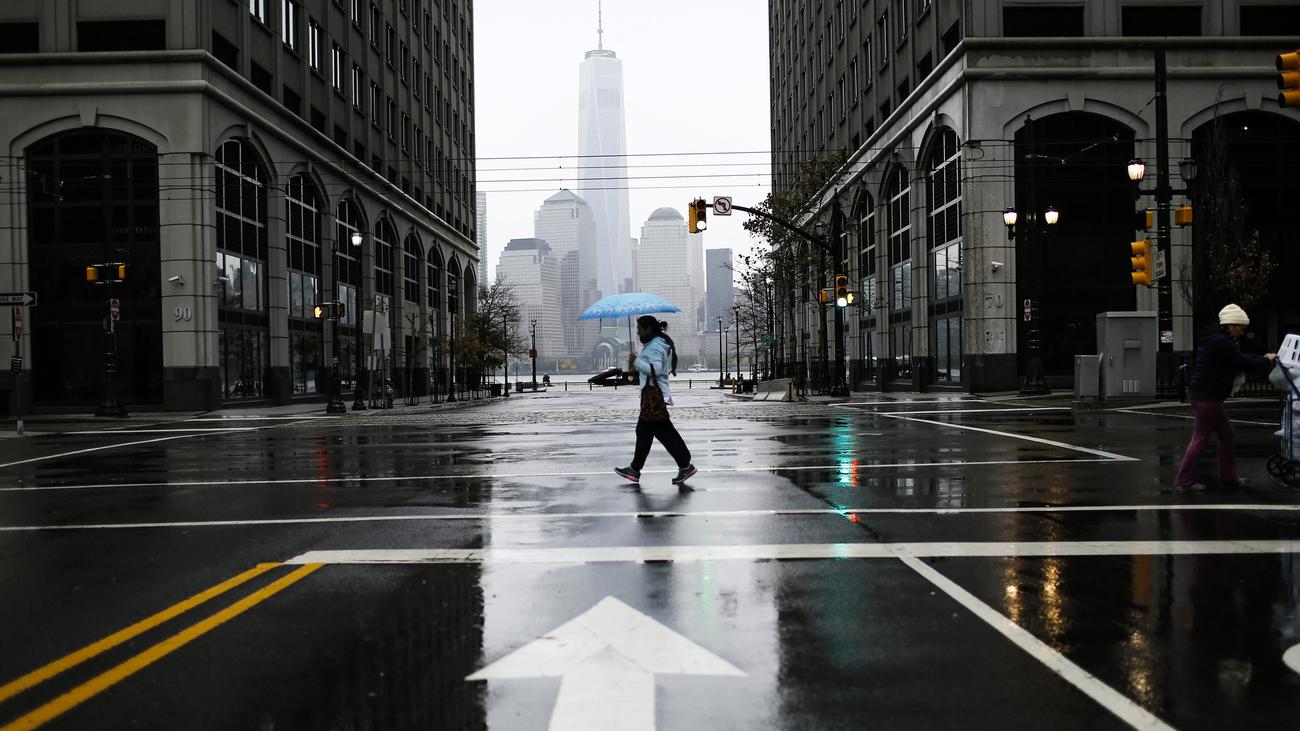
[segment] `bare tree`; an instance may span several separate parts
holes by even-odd
[[[519,316],[521,308],[513,286],[500,274],[491,285],[479,287],[477,311],[466,318],[464,326],[457,332],[453,345],[458,364],[471,369],[489,370],[505,366],[507,353],[521,357],[526,351],[525,341],[520,330]]]

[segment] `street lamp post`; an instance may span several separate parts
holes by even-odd
[[[509,314],[508,310],[503,309],[502,315],[503,323],[503,391],[503,397],[508,398],[510,390],[509,375],[509,339],[508,318]]]
[[[741,366],[741,329],[739,323],[739,306],[733,306],[733,323],[737,330],[736,347],[736,366],[737,370],[736,377],[737,381],[743,381]]]
[[[456,330],[455,326],[456,320],[454,311],[449,316],[449,334],[448,347],[449,351],[448,372],[448,394],[447,403],[457,402],[455,394],[455,346]]]
[[[341,398],[341,376],[339,350],[338,312],[336,307],[332,305],[330,314],[331,328],[331,374],[330,393],[326,411],[331,414],[346,413],[347,409]],[[334,279],[334,302],[340,302],[338,241],[336,239],[333,246]]]
[[[729,369],[729,355],[724,349],[724,354],[723,363],[720,364],[720,373],[725,367],[726,371],[726,380],[730,380],[731,376]],[[721,339],[723,343],[727,343],[730,338],[724,337],[729,334],[730,327],[725,327],[722,331],[724,335]]]
[[[354,378],[354,401],[351,408],[354,411],[367,409],[363,396],[362,376],[364,368],[363,357],[364,295],[364,262],[363,235],[355,230],[350,237],[351,244],[358,249],[356,257],[359,263],[358,292],[357,299],[355,351],[356,364]]]
[[[724,388],[723,375],[724,348],[723,341],[723,317],[718,317],[719,355],[719,388]]]
[[[530,337],[531,339],[530,356],[532,367],[532,390],[537,391],[536,362],[536,319],[530,319]]]

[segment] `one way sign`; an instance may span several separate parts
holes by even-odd
[[[0,306],[35,306],[37,301],[37,296],[35,292],[22,292],[18,293],[0,293]]]

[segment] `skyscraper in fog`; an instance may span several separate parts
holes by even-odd
[[[535,237],[546,241],[558,263],[560,274],[560,321],[563,329],[565,354],[574,357],[586,357],[595,344],[599,325],[593,321],[579,322],[577,318],[589,306],[599,298],[596,276],[596,227],[591,208],[586,201],[568,190],[563,190],[547,199],[535,213],[534,228]]]
[[[488,287],[492,284],[487,275],[488,268],[487,259],[488,231],[487,222],[487,192],[478,191],[476,195],[476,240],[479,251],[479,271],[478,282],[480,287]]]
[[[579,163],[577,192],[591,207],[596,225],[596,277],[602,296],[635,289],[630,246],[630,220],[626,174],[626,145],[622,64],[614,52],[603,48],[602,40],[596,50],[588,51],[580,66],[579,93]],[[603,27],[598,29],[598,37],[603,36]]]
[[[705,252],[705,273],[707,289],[707,310],[705,320],[705,330],[716,331],[718,324],[718,318],[722,318],[724,328],[730,326],[733,319],[732,307],[734,296],[732,261],[732,250],[728,248],[722,249],[710,249]]]
[[[512,288],[520,306],[520,332],[527,335],[530,320],[537,320],[536,346],[539,353],[546,358],[563,357],[564,341],[560,319],[560,304],[559,300],[560,282],[559,267],[546,241],[536,238],[510,239],[500,257],[496,272]]]

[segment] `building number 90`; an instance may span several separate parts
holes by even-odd
[[[192,318],[192,309],[189,307],[178,307],[180,306],[174,308],[174,313],[175,321],[190,321]]]

